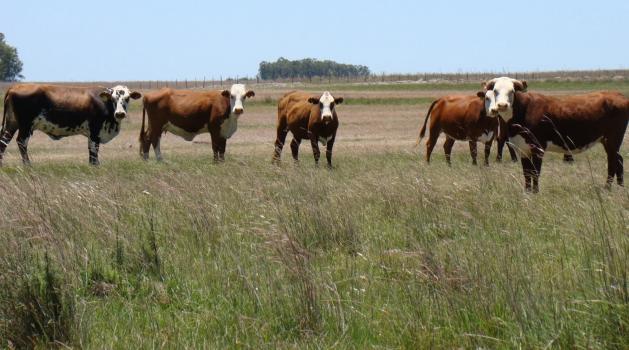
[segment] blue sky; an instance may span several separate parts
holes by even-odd
[[[608,69],[629,68],[629,0],[572,1],[529,0],[525,1],[492,0],[484,1],[327,1],[323,0],[307,1],[195,1],[191,0],[165,1],[19,1],[2,1],[1,30],[10,44],[17,47],[23,62],[26,81],[63,81],[180,79],[200,77],[254,76],[261,60],[274,60],[281,56],[293,59],[309,57],[366,65],[375,73],[451,72],[466,71],[521,71],[567,69]]]

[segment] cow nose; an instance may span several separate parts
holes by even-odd
[[[499,111],[503,111],[507,109],[508,105],[507,103],[499,103],[497,104],[498,108]]]
[[[330,115],[324,115],[326,116],[322,116],[323,121],[326,122],[330,122],[332,120],[332,116]]]
[[[244,112],[243,108],[235,108],[234,111],[235,114],[239,115],[243,113]]]
[[[498,110],[496,109],[490,109],[490,113],[491,115],[495,115],[498,114]]]
[[[126,113],[122,112],[116,112],[115,115],[116,118],[124,118],[126,115]]]

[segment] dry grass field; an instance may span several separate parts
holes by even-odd
[[[101,167],[87,166],[87,140],[79,135],[54,142],[38,131],[29,143],[32,167],[22,167],[14,140],[9,147],[0,174],[0,233],[0,347],[157,348],[559,348],[626,349],[629,342],[629,191],[625,188],[604,189],[606,160],[601,145],[576,156],[575,165],[565,165],[557,153],[545,156],[539,195],[524,193],[520,163],[496,163],[494,146],[489,167],[472,166],[466,142],[456,142],[451,168],[446,166],[441,145],[436,146],[431,165],[424,163],[424,145],[414,145],[431,99],[450,93],[474,94],[477,86],[461,85],[424,87],[389,85],[334,85],[328,89],[348,102],[337,107],[341,125],[334,150],[335,169],[315,168],[309,143],[302,142],[300,165],[293,164],[286,146],[281,166],[271,165],[276,114],[275,102],[290,86],[259,86],[240,121],[238,131],[227,143],[226,163],[213,165],[209,134],[188,142],[167,133],[162,140],[163,163],[140,161],[137,141],[141,119],[140,102],[135,102],[119,136],[100,148]],[[539,89],[555,95],[610,88],[629,93],[629,82],[589,83],[541,83]],[[626,134],[621,154],[629,160],[629,138]],[[307,90],[322,91],[323,86],[304,86]]]

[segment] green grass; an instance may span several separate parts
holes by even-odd
[[[167,164],[132,160],[109,162],[96,169],[80,163],[39,162],[31,168],[7,167],[0,169],[0,190],[4,204],[0,224],[0,344],[52,346],[54,340],[80,348],[235,347],[278,348],[545,348],[625,348],[629,341],[629,296],[627,292],[629,192],[616,186],[610,193],[602,188],[604,158],[599,148],[568,167],[549,155],[537,196],[522,192],[519,164],[493,164],[488,168],[470,166],[467,153],[455,154],[451,169],[438,154],[428,166],[415,154],[376,152],[358,156],[339,153],[334,171],[314,167],[307,151],[299,167],[285,159],[281,167],[270,165],[270,155],[230,156],[224,164],[214,165],[208,157],[172,156]],[[33,327],[38,336],[14,338],[26,319],[48,327]],[[39,312],[14,312],[30,309],[24,305],[44,305]]]
[[[328,89],[332,91],[344,91],[348,90],[353,91],[453,91],[465,90],[474,91],[480,90],[481,86],[480,81],[477,83],[401,83],[397,84],[393,83],[373,84],[335,84],[329,85],[323,84]],[[529,91],[534,91],[539,90],[543,91],[562,90],[570,91],[593,90],[618,90],[624,92],[625,94],[629,93],[629,81],[556,81],[548,80],[546,81],[533,81],[529,82],[528,87]],[[320,85],[307,85],[305,90],[320,90]]]

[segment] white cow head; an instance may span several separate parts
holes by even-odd
[[[496,102],[494,90],[488,90],[486,91],[480,91],[476,93],[478,97],[484,100],[484,106],[487,116],[492,117],[498,117],[500,114],[497,107]]]
[[[230,90],[222,90],[222,96],[230,98],[230,105],[231,111],[229,112],[238,116],[244,113],[244,99],[252,97],[256,95],[252,89],[247,91],[244,84],[233,84]]]
[[[332,121],[334,112],[335,105],[343,103],[344,99],[342,97],[334,98],[329,91],[324,91],[320,98],[312,97],[308,98],[308,102],[315,105],[319,105],[321,113],[321,118],[324,123],[328,123]]]
[[[513,103],[516,91],[526,91],[527,85],[526,81],[522,81],[506,77],[499,77],[501,78],[496,78],[482,84],[485,91],[493,91],[489,96],[485,93],[485,102],[488,115],[493,116],[501,115],[505,121],[507,121],[512,118],[513,110]]]
[[[142,96],[139,92],[135,91],[131,92],[126,86],[118,85],[114,87],[107,89],[99,94],[101,98],[104,102],[113,102],[114,108],[114,117],[117,119],[123,119],[127,114],[129,99],[138,99]]]

